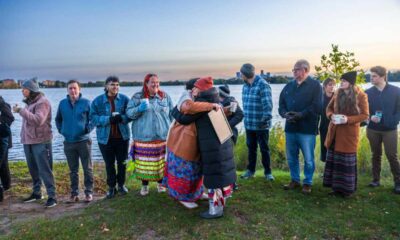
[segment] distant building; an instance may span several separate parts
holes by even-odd
[[[260,75],[260,76],[266,80],[269,80],[271,77],[271,73],[269,72],[268,71],[265,75],[264,70],[261,70]]]
[[[1,88],[17,88],[18,86],[17,82],[13,79],[3,79],[5,80],[0,80],[0,84]]]
[[[239,79],[241,78],[241,73],[240,72],[236,72],[236,78]]]
[[[56,85],[56,81],[50,80],[45,80],[42,82],[42,86],[45,87],[54,87]]]

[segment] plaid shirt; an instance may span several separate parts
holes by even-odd
[[[245,83],[242,90],[242,97],[244,116],[244,123],[245,129],[250,130],[265,130],[271,128],[272,111],[273,105],[270,85],[262,78],[260,76],[256,76],[252,84]]]

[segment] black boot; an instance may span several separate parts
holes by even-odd
[[[117,192],[116,188],[109,188],[108,192],[106,193],[106,197],[107,199],[111,199],[111,198],[115,197],[115,196]]]

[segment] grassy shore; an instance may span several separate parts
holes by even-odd
[[[13,207],[8,208],[5,218],[13,219],[17,215],[22,221],[15,221],[7,230],[7,235],[0,236],[1,239],[151,239],[307,239],[400,239],[400,196],[392,193],[393,183],[388,163],[384,156],[382,171],[382,187],[374,189],[366,187],[371,178],[370,148],[363,129],[362,129],[358,155],[359,180],[357,193],[350,199],[328,196],[329,189],[323,188],[321,175],[324,165],[319,159],[319,141],[317,137],[316,156],[316,170],[312,195],[306,196],[297,191],[284,191],[281,186],[290,180],[285,157],[285,144],[284,131],[280,125],[276,125],[270,132],[270,144],[273,173],[276,178],[276,182],[266,182],[259,168],[255,178],[248,180],[238,180],[240,189],[229,199],[224,218],[210,221],[199,219],[199,213],[207,209],[207,202],[200,202],[200,208],[189,211],[165,194],[158,194],[153,183],[149,197],[139,196],[140,185],[138,181],[128,181],[129,195],[119,196],[111,200],[99,200],[89,205],[80,205],[68,211],[67,205],[62,202],[53,210],[43,210],[43,206],[39,204],[35,205],[29,216],[25,217],[24,212],[13,212]],[[14,184],[12,190],[13,202],[21,202],[21,197],[30,193],[31,181],[26,163],[21,161],[10,164]],[[66,162],[57,162],[54,166],[58,194],[65,199],[69,193],[69,172]],[[240,135],[235,150],[235,158],[239,176],[245,168],[247,161],[247,149],[244,135]],[[94,169],[96,199],[104,195],[106,189],[104,164],[96,162]],[[36,216],[35,211],[51,212]],[[0,225],[1,217],[5,214],[0,212]],[[53,212],[57,213],[55,218]]]
[[[316,173],[313,193],[308,197],[297,191],[283,191],[281,185],[289,181],[289,175],[287,171],[275,170],[274,174],[277,180],[271,183],[264,180],[262,172],[258,171],[255,178],[248,180],[239,180],[240,189],[229,199],[224,218],[216,220],[207,221],[199,218],[199,213],[207,209],[207,202],[201,202],[200,208],[188,211],[165,194],[158,194],[153,184],[149,195],[143,198],[139,194],[139,181],[131,181],[128,185],[131,191],[125,196],[119,196],[111,200],[100,200],[75,213],[56,218],[36,218],[12,226],[11,233],[0,239],[209,239],[328,239],[400,239],[400,196],[391,193],[392,183],[390,178],[384,178],[382,187],[375,189],[366,187],[370,176],[360,175],[359,188],[355,196],[349,199],[328,196],[329,189],[321,188],[321,179]],[[26,182],[28,177],[27,167],[21,162],[10,164],[16,181]],[[58,175],[57,180],[57,190],[68,189],[68,176]],[[67,164],[57,163],[55,167],[56,175],[68,172]],[[14,187],[13,191],[23,193],[29,192],[28,186]],[[104,168],[96,165],[95,176],[104,176]],[[100,183],[100,188],[104,188],[104,179]]]

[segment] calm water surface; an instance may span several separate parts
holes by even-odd
[[[52,124],[53,132],[53,158],[56,160],[62,160],[66,158],[63,152],[63,138],[56,129],[54,120],[60,99],[61,100],[66,97],[66,89],[42,89],[42,90],[51,103],[52,107],[52,116],[53,120]],[[14,114],[16,119],[12,126],[13,146],[9,153],[9,160],[24,160],[25,158],[22,146],[20,142],[20,132],[22,120],[18,114]],[[283,120],[278,113],[278,103],[279,95],[285,84],[271,84],[273,100],[273,123],[282,122]],[[6,101],[12,105],[17,104],[24,106],[22,102],[22,95],[20,89],[13,90],[0,90],[0,94]],[[161,89],[168,93],[171,97],[175,104],[184,88],[183,86],[165,86]],[[84,88],[82,91],[83,96],[91,100],[92,100],[97,96],[103,93],[103,88]],[[92,150],[93,160],[102,160],[101,154],[98,147],[95,130],[90,134],[93,141]],[[241,95],[242,85],[230,85],[231,94],[239,101],[240,106],[242,106],[242,102]],[[120,92],[130,97],[136,92],[141,90],[141,87],[121,87]],[[400,86],[400,82],[394,85]],[[238,127],[242,129],[242,124]],[[369,85],[364,86],[369,88]]]

